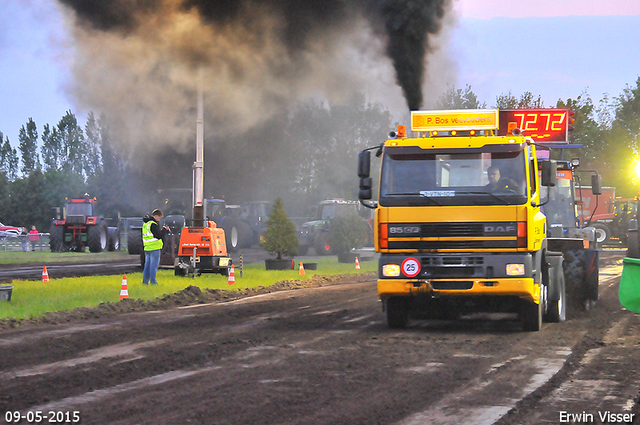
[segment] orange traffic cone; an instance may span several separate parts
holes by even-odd
[[[126,275],[123,275],[122,282],[121,290],[120,295],[120,300],[127,298],[129,298],[128,292],[127,281]]]
[[[49,276],[47,271],[46,264],[43,268],[42,277],[42,282],[49,282]]]
[[[305,275],[305,272],[302,261],[300,261],[299,268],[299,275]]]
[[[235,276],[234,267],[232,264],[231,267],[229,270],[228,280],[228,284],[230,285],[235,283]]]
[[[355,258],[355,268],[356,270],[360,270],[360,266],[359,261],[357,255]]]

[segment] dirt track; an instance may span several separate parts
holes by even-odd
[[[622,310],[617,298],[621,256],[606,256],[601,269],[601,300],[593,311],[564,323],[545,324],[541,332],[524,333],[513,317],[491,315],[467,317],[456,321],[417,321],[401,332],[386,328],[373,280],[336,282],[316,281],[314,287],[280,291],[234,299],[206,299],[216,295],[190,288],[162,303],[134,308],[161,308],[129,313],[86,311],[77,316],[52,316],[50,321],[64,324],[36,324],[0,331],[0,413],[12,411],[79,412],[83,424],[486,424],[526,424],[565,423],[566,415],[587,414],[583,423],[601,423],[600,414],[632,415],[637,420],[640,385],[640,321],[638,315]],[[190,306],[168,308],[182,303]]]

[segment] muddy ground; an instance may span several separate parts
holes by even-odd
[[[92,319],[111,317],[121,314],[134,312],[158,310],[165,310],[177,307],[230,301],[242,298],[282,291],[316,287],[342,283],[355,280],[372,279],[376,276],[374,272],[360,274],[356,277],[350,274],[329,276],[315,275],[305,280],[286,280],[267,286],[229,291],[214,289],[207,289],[201,290],[198,286],[191,285],[181,291],[151,300],[146,301],[138,299],[129,298],[114,302],[103,303],[93,308],[78,308],[71,311],[56,312],[48,313],[41,317],[21,320],[9,319],[0,319],[0,329],[4,329],[37,325],[42,324],[61,324]],[[111,272],[111,270],[105,270],[103,272]],[[101,274],[98,269],[96,274]]]
[[[0,338],[0,424],[6,412],[47,412],[78,413],[83,424],[393,424],[470,424],[639,423],[640,365],[640,317],[621,308],[617,296],[622,254],[601,255],[601,299],[594,309],[562,323],[546,323],[540,332],[522,332],[520,323],[512,317],[473,315],[456,320],[412,321],[406,330],[387,329],[372,275],[319,277],[306,281],[288,281],[269,287],[234,294],[221,291],[203,291],[195,287],[146,303],[130,300],[49,316],[24,323],[5,323]],[[587,420],[566,421],[567,415],[580,415]]]

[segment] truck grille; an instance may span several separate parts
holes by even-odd
[[[517,240],[459,240],[455,241],[388,241],[388,249],[417,249],[421,250],[442,249],[452,249],[497,248],[517,248]]]
[[[484,223],[429,223],[420,225],[421,231],[421,237],[461,237],[465,236],[469,237],[480,236],[484,235]]]
[[[436,257],[422,257],[421,262],[422,276],[433,278],[446,278],[467,277],[482,276],[484,272],[483,266],[484,262],[483,257],[444,256],[438,256]]]
[[[518,248],[517,231],[518,226],[516,222],[485,222],[455,223],[446,222],[442,223],[388,223],[388,249],[397,249],[438,250],[445,249],[481,249]]]

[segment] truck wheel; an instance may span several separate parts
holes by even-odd
[[[87,233],[87,244],[89,248],[90,252],[101,252],[107,249],[107,230],[106,226],[99,224],[100,225],[89,226]]]
[[[629,259],[630,258],[640,259],[640,234],[638,230],[628,230],[627,241],[628,249],[626,255]]]
[[[119,251],[120,249],[120,233],[118,228],[116,227],[109,227],[108,230],[108,241],[109,239],[108,247],[108,251]]]
[[[140,254],[143,250],[142,233],[142,229],[130,229],[127,233],[127,245],[128,253],[132,255]]]
[[[314,248],[318,256],[319,255],[329,255],[331,252],[331,247],[329,244],[328,245],[326,231],[317,235],[314,240]]]
[[[404,297],[391,297],[385,301],[386,307],[387,323],[389,328],[396,329],[404,328],[407,326],[409,317],[409,300]]]
[[[611,233],[609,228],[605,224],[599,223],[595,223],[591,226],[595,228],[596,237],[596,241],[599,247],[604,244],[608,244],[610,239]]]
[[[547,313],[545,315],[545,321],[550,322],[561,322],[566,320],[566,298],[565,285],[564,274],[561,269],[557,274],[556,280],[557,278],[556,284],[558,287],[559,295],[557,300],[549,300],[547,305],[548,305]]]
[[[298,253],[300,256],[304,256],[307,255],[309,247],[305,245],[299,245],[298,249]]]
[[[62,250],[64,234],[64,230],[62,226],[52,225],[50,231],[50,248],[51,252],[61,252]]]
[[[542,307],[543,303],[540,299],[540,303],[536,303],[529,301],[521,300],[520,313],[521,318],[524,331],[539,331],[542,326]]]

